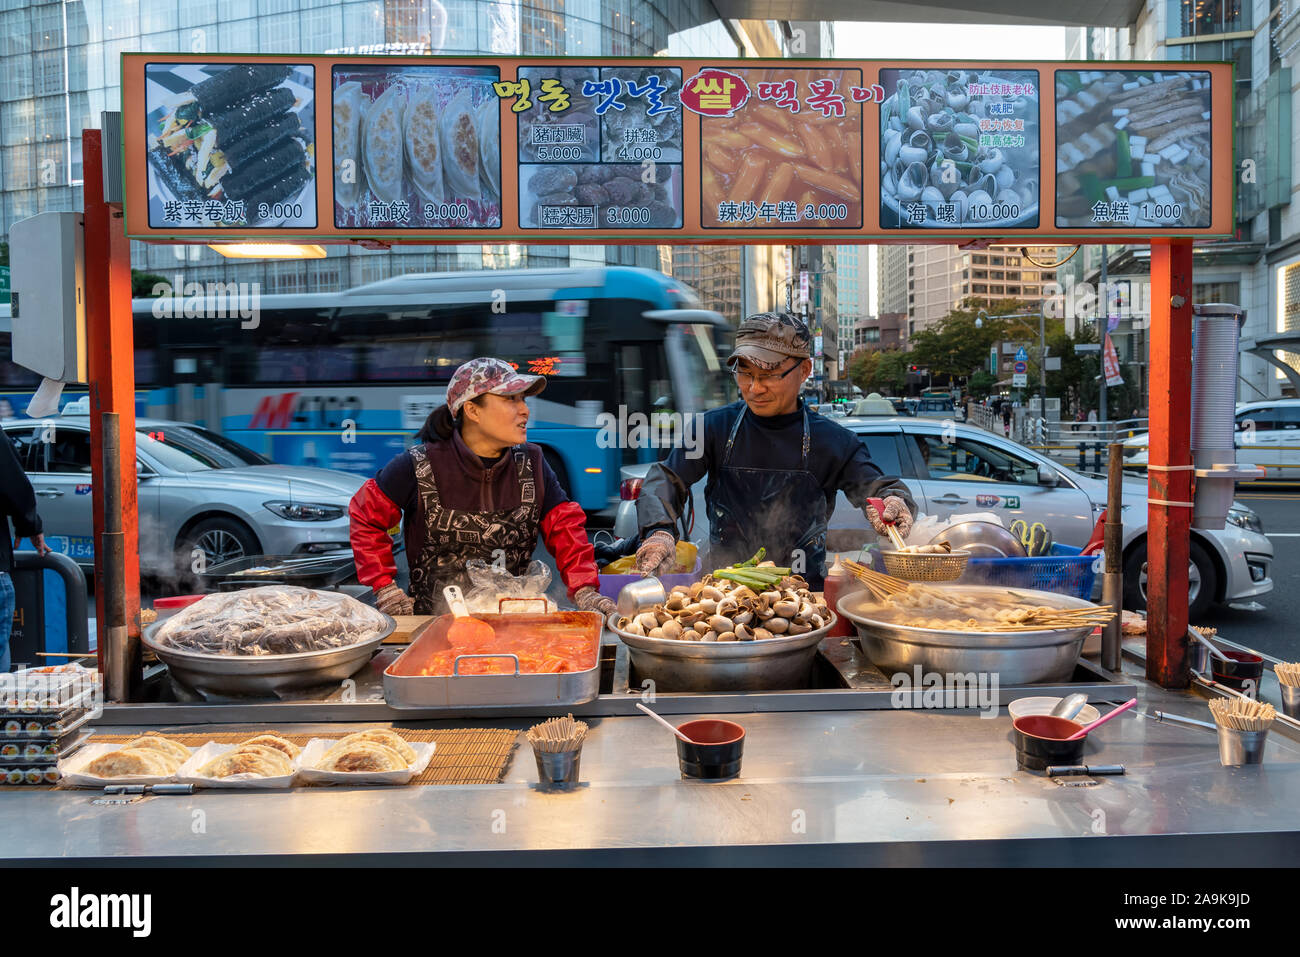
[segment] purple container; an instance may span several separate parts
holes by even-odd
[[[600,574],[599,579],[599,594],[616,600],[620,592],[628,584],[642,580],[643,576],[635,574],[627,575],[614,575]],[[673,574],[657,576],[664,586],[665,593],[670,592],[673,587],[680,585],[689,585],[699,579],[702,566],[702,560],[698,555],[692,573]]]

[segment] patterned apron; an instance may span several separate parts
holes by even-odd
[[[423,547],[418,556],[411,556],[409,593],[414,600],[416,615],[438,615],[447,612],[442,590],[453,583],[465,591],[472,585],[464,566],[467,560],[477,558],[492,564],[498,551],[504,553],[504,565],[513,576],[525,573],[536,547],[540,524],[540,506],[533,466],[525,450],[517,447],[511,450],[521,491],[521,501],[519,507],[486,512],[445,508],[441,502],[433,472],[423,444],[409,450],[413,460],[418,489],[418,515],[423,518],[425,531]]]

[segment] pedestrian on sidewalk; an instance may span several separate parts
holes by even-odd
[[[0,515],[4,521],[0,536],[0,674],[8,673],[11,667],[10,636],[15,610],[15,593],[11,575],[14,566],[13,549],[17,547],[23,538],[30,538],[40,555],[44,555],[52,551],[44,542],[41,521],[37,513],[34,490],[22,467],[11,440],[6,436],[0,439]],[[10,519],[16,535],[10,544]]]

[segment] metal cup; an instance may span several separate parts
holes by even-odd
[[[620,590],[617,600],[617,610],[621,616],[629,618],[658,604],[665,603],[667,595],[662,582],[656,577],[651,576],[629,583]]]
[[[566,788],[575,785],[579,782],[579,775],[581,748],[565,752],[545,752],[534,750],[540,785],[546,787]]]
[[[1283,714],[1292,718],[1300,718],[1300,687],[1279,684],[1281,695],[1281,701]]]
[[[1220,759],[1223,766],[1238,766],[1263,763],[1264,749],[1268,731],[1243,731],[1217,726]]]
[[[1211,675],[1210,664],[1210,654],[1208,648],[1199,642],[1194,641],[1189,643],[1188,652],[1191,671],[1206,676]]]

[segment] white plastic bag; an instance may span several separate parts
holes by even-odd
[[[547,613],[557,611],[557,605],[545,596],[551,582],[552,572],[546,564],[539,560],[532,560],[523,576],[515,576],[502,568],[479,559],[472,559],[466,562],[466,571],[474,585],[464,595],[467,608],[471,613],[500,613],[500,599],[545,599]],[[513,608],[507,604],[505,611],[534,612],[543,611],[538,602],[521,603]]]

